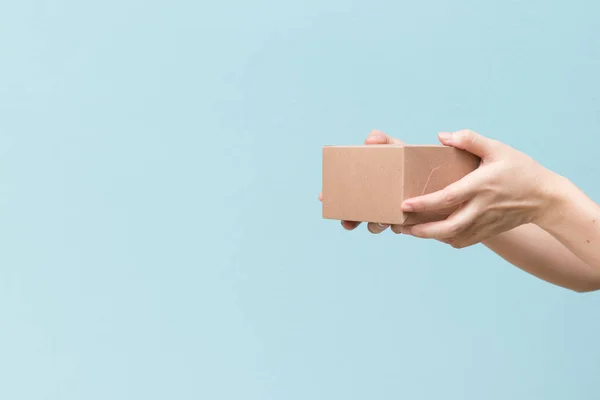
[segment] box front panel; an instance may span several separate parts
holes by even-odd
[[[340,146],[332,146],[323,148],[323,218],[367,222],[392,223],[401,223],[403,219],[403,214],[400,209],[402,198],[403,147],[395,146],[381,146],[371,145],[346,147]]]

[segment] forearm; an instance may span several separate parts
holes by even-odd
[[[600,288],[600,270],[592,267],[581,260],[559,241],[550,234],[534,224],[526,224],[507,232],[503,233],[483,242],[483,244],[508,262],[539,278],[556,285],[580,292],[590,291]]]
[[[551,283],[577,291],[588,291],[600,289],[600,207],[568,180],[553,174],[552,181],[544,195],[547,206],[542,214],[537,216],[532,224],[523,225],[485,241],[485,245],[504,259],[527,272]]]
[[[539,217],[536,223],[592,269],[596,274],[600,274],[600,206],[593,201],[571,182],[561,177],[557,180],[556,190],[551,194],[552,198],[551,206],[546,214]]]

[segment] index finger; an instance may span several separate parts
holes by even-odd
[[[365,140],[365,144],[405,144],[404,142],[398,139],[392,137],[379,130],[372,130]]]

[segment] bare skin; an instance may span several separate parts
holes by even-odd
[[[483,161],[478,169],[457,182],[437,192],[406,200],[402,205],[402,211],[415,212],[446,209],[450,206],[459,206],[458,210],[443,221],[426,223],[410,227],[392,226],[368,223],[367,228],[372,234],[378,234],[389,228],[394,232],[422,238],[436,239],[459,249],[481,243],[512,264],[537,277],[553,284],[579,292],[600,290],[600,207],[567,179],[545,168],[526,155],[504,144],[468,130],[455,132],[439,134],[440,143],[468,151],[480,157]],[[374,131],[365,139],[365,144],[401,144],[404,143],[379,131]],[[342,226],[348,230],[355,230],[361,222],[342,221]]]

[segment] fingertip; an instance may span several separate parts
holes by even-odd
[[[322,192],[320,192],[318,198],[320,202],[321,200],[322,202],[323,198]]]
[[[406,201],[404,202],[403,202],[401,206],[401,210],[404,212],[414,212],[415,208],[415,206],[414,202]]]
[[[379,133],[375,134],[371,133],[365,140],[365,144],[383,144],[387,143],[387,139],[386,139],[385,135]]]
[[[368,223],[368,224],[367,228],[370,233],[375,234],[379,234],[386,230],[389,226],[388,224],[376,223]]]
[[[343,228],[350,231],[355,229],[359,224],[358,222],[352,221],[341,221],[341,224]]]
[[[368,223],[367,225],[367,229],[371,234],[375,234],[379,233],[375,227],[375,224],[371,223]]]
[[[451,145],[451,143],[452,133],[448,132],[439,132],[438,134],[438,138],[441,143],[445,145]]]
[[[396,234],[402,234],[402,225],[393,224],[395,225],[391,225],[391,230]]]

